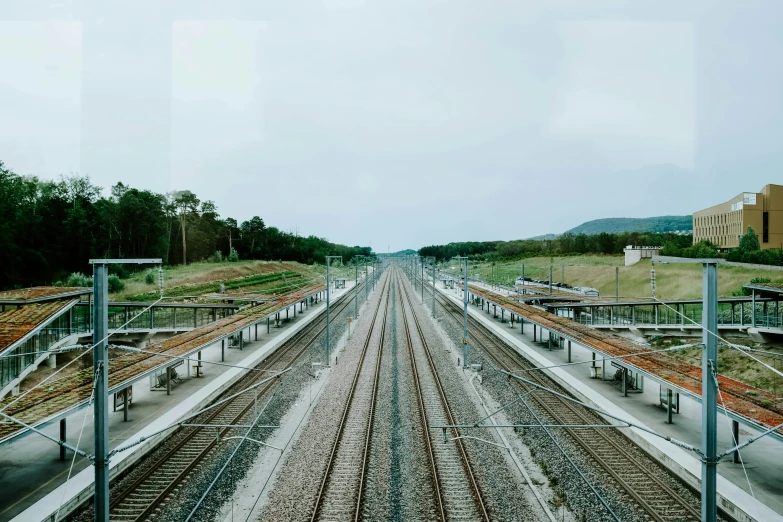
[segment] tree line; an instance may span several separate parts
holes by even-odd
[[[741,236],[737,247],[721,252],[716,245],[708,240],[702,240],[695,244],[680,249],[675,245],[666,244],[661,251],[661,255],[695,258],[724,258],[728,261],[759,264],[783,266],[783,248],[771,248],[762,250],[757,232],[752,227],[748,227],[745,233]]]
[[[627,245],[642,246],[656,246],[671,245],[677,248],[684,248],[692,244],[692,235],[687,235],[672,233],[643,233],[635,232],[623,233],[575,234],[568,232],[555,238],[549,239],[528,239],[524,240],[450,243],[445,245],[434,245],[421,248],[418,254],[422,256],[434,256],[439,262],[460,255],[483,260],[511,259],[540,256],[554,256],[578,254],[602,254],[606,255],[621,254]]]
[[[166,265],[181,264],[204,260],[217,261],[228,259],[290,260],[304,263],[323,262],[326,255],[342,255],[345,263],[357,255],[371,255],[371,247],[337,245],[315,235],[304,237],[269,226],[258,215],[241,223],[231,217],[221,218],[213,201],[200,199],[195,193],[186,190],[163,194],[133,188],[120,182],[113,186],[108,197],[102,196],[102,188],[95,185],[85,176],[64,177],[53,182],[14,173],[0,162],[0,289],[51,284],[75,272],[90,273],[89,258],[162,258]],[[124,267],[118,266],[112,269],[123,275]]]

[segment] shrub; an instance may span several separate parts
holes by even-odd
[[[214,263],[218,263],[223,261],[223,257],[221,252],[218,249],[215,253],[207,258],[207,262]]]
[[[145,276],[145,280],[144,278],[146,284],[151,285],[155,283],[155,276],[153,272],[152,271],[148,271]]]
[[[109,293],[116,293],[124,290],[125,286],[124,282],[115,274],[108,275],[108,289]]]
[[[74,287],[93,287],[93,282],[92,277],[89,277],[82,273],[78,272],[73,272],[75,273],[70,274],[66,280],[63,286]]]
[[[239,258],[238,254],[236,250],[232,248],[230,253],[227,259],[230,262],[238,262]]]
[[[115,274],[121,279],[125,279],[129,277],[132,273],[122,264],[109,264],[108,271],[109,275]]]

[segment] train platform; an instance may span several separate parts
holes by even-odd
[[[115,448],[154,433],[196,411],[200,410],[245,373],[244,369],[257,364],[325,310],[325,300],[321,300],[275,327],[258,329],[258,335],[246,340],[241,347],[226,348],[219,340],[202,349],[202,365],[198,369],[195,355],[175,368],[182,379],[169,391],[152,389],[155,384],[151,379],[133,383],[127,422],[121,405],[109,415],[110,448]],[[61,505],[60,517],[92,494],[94,471],[87,459],[77,455],[70,480],[66,483],[74,453],[68,450],[63,461],[60,457],[60,446],[34,432],[26,432],[4,445],[0,454],[0,521],[31,521],[52,520]],[[64,415],[67,442],[90,454],[93,450],[93,428],[91,408],[81,408]],[[153,448],[163,437],[153,438],[113,457],[110,466],[112,477],[124,470]],[[42,431],[55,438],[60,438],[60,422],[43,425]],[[354,286],[351,280],[345,289],[331,291],[333,303],[344,295]],[[209,364],[222,361],[234,367]]]
[[[257,338],[259,324],[265,319],[268,326],[272,317],[277,322],[284,311],[287,317],[291,308],[295,317],[297,305],[301,307],[315,296],[325,294],[325,287],[321,284],[313,284],[277,298],[273,301],[242,309],[231,315],[147,346],[144,352],[119,354],[112,357],[108,370],[109,392],[116,395],[139,381],[152,377],[168,368],[179,364],[177,357],[191,357],[213,343],[239,335],[240,345],[252,335],[251,330],[254,326]],[[93,373],[91,367],[51,382],[47,386],[34,389],[17,397],[7,397],[0,402],[0,407],[4,413],[35,428],[55,421],[86,404],[92,392]],[[11,422],[0,422],[0,444],[5,444],[30,429]],[[244,339],[244,330],[248,332]]]
[[[657,384],[647,383],[643,390],[625,396],[612,379],[596,378],[591,371],[593,352],[574,341],[571,350],[571,361],[585,363],[546,370],[553,378],[580,399],[607,412],[696,447],[701,445],[701,404],[681,396],[678,414],[673,415],[673,424],[668,424],[667,409],[661,405],[661,390]],[[739,521],[783,521],[783,471],[769,455],[779,455],[783,450],[783,443],[771,437],[765,437],[744,448],[741,453],[744,466],[732,463],[730,458],[722,460],[718,468],[718,484],[719,506]],[[532,326],[526,323],[525,333],[521,335],[518,321],[512,329],[507,314],[505,323],[471,304],[469,313],[515,348],[537,366],[555,366],[567,363],[568,353],[567,349],[554,349],[550,351],[548,342],[533,342]],[[627,428],[623,432],[687,483],[696,488],[700,485],[701,463],[695,454],[655,436],[633,428]],[[733,447],[731,422],[723,413],[719,413],[718,446],[721,451]],[[740,442],[758,434],[761,431],[742,424],[740,431]],[[461,290],[438,290],[462,306]],[[605,367],[601,357],[596,357],[596,366]],[[606,361],[605,366],[612,369],[611,361]]]

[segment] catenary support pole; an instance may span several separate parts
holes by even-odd
[[[717,515],[716,482],[717,478],[717,388],[715,378],[717,370],[717,262],[712,262],[704,263],[703,286],[703,337],[704,349],[702,361],[702,453],[701,510],[702,522],[715,522]]]
[[[326,256],[326,263],[327,267],[326,274],[326,365],[329,366],[331,361],[330,356],[330,263],[332,259],[342,259],[342,256]]]
[[[432,256],[432,267],[431,265],[432,271],[432,317],[435,318],[435,311],[436,277],[436,259]]]
[[[464,257],[464,294],[463,299],[464,309],[463,332],[463,357],[464,367],[469,367],[468,334],[468,293],[469,289],[468,282],[468,258]]]
[[[330,366],[330,281],[329,277],[330,267],[330,259],[327,255],[326,262],[327,267],[326,272],[326,343],[326,360],[325,362],[326,366]]]
[[[552,292],[552,265],[550,262],[549,271],[549,293],[551,296]]]
[[[93,264],[94,308],[93,353],[95,380],[94,416],[95,454],[94,466],[95,474],[94,517],[96,522],[109,522],[109,465],[108,446],[109,442],[108,403],[108,352],[106,339],[108,332],[108,264]]]
[[[616,267],[616,293],[616,301],[619,302],[619,267]]]

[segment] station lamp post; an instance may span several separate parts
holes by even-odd
[[[94,446],[95,450],[94,463],[95,482],[94,505],[94,521],[99,522],[109,522],[109,461],[108,378],[108,268],[108,264],[153,264],[162,265],[162,259],[92,259],[88,262],[93,265],[93,291],[94,297],[93,320],[93,353],[95,386],[94,393]]]
[[[464,309],[463,332],[463,367],[468,367],[468,291],[468,257],[464,256],[455,256],[453,259],[464,261],[464,286],[463,299]]]
[[[340,259],[342,262],[342,256],[326,256],[326,264],[327,268],[326,273],[326,341],[326,365],[330,366],[330,276],[330,263],[332,259]]]

